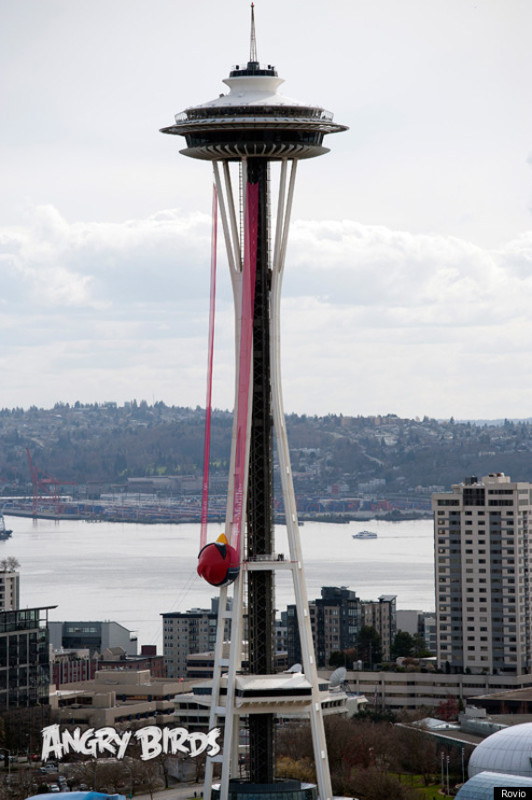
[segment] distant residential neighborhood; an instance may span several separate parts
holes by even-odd
[[[291,414],[287,419],[295,488],[302,517],[380,513],[429,512],[431,492],[447,489],[462,476],[500,471],[511,474],[514,480],[532,480],[532,421],[466,421],[400,418],[393,414],[367,417],[329,414],[323,417]],[[100,404],[58,403],[51,409],[0,409],[0,490],[4,496],[33,496],[37,471],[41,479],[41,489],[47,485],[79,501],[98,501],[104,493],[145,493],[181,499],[187,518],[195,518],[199,512],[204,436],[204,410],[133,400],[122,405],[112,402]],[[229,411],[213,411],[210,462],[211,515],[223,518],[233,415]],[[280,499],[276,511],[283,513]]]

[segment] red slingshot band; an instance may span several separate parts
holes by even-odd
[[[223,534],[212,544],[206,544],[207,532],[210,437],[214,318],[214,301],[216,246],[216,193],[213,208],[213,240],[211,280],[211,299],[209,341],[208,384],[207,392],[202,511],[198,573],[213,586],[223,586],[235,580],[239,573],[242,528],[244,516],[244,492],[248,470],[247,444],[252,364],[254,305],[257,259],[258,211],[258,184],[247,184],[244,232],[244,258],[241,289],[240,328],[238,362],[238,382],[236,408],[236,438],[234,460],[234,487],[231,523],[231,542]]]
[[[212,386],[213,364],[215,308],[217,252],[217,223],[218,219],[217,208],[217,190],[214,184],[213,189],[211,242],[211,272],[208,353],[206,411],[205,426],[203,472],[200,544],[200,550],[205,546],[207,538],[208,507],[209,499],[209,471],[212,404]]]

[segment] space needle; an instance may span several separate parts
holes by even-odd
[[[297,165],[299,160],[327,154],[323,136],[347,129],[333,121],[333,115],[319,106],[300,103],[279,93],[282,82],[273,65],[258,63],[254,11],[251,4],[250,61],[235,66],[224,81],[229,91],[206,103],[185,109],[163,133],[185,137],[184,155],[212,162],[235,305],[235,405],[224,543],[200,553],[201,572],[209,581],[210,559],[226,559],[233,581],[210,580],[221,587],[209,727],[224,727],[223,753],[206,761],[204,800],[258,800],[257,794],[274,794],[279,800],[328,799],[332,793],[299,532],[282,397],[280,353],[280,301]],[[310,718],[317,786],[275,778],[275,719],[287,715]],[[274,576],[280,569],[291,574],[303,663],[290,673],[275,673],[274,656]],[[286,521],[288,554],[277,553],[274,540],[273,507],[274,439]],[[239,754],[243,735],[249,743],[249,772],[241,779]],[[221,761],[221,783],[212,786],[215,762]],[[247,653],[244,649],[244,613],[247,600]],[[229,651],[224,632],[230,623]]]

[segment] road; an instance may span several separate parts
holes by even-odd
[[[195,797],[200,799],[203,789],[203,783],[199,784],[185,783],[187,784],[178,784],[168,789],[154,791],[152,796],[148,793],[139,794],[135,794],[133,800],[153,800],[168,800],[193,800]]]

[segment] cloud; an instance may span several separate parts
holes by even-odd
[[[346,221],[340,222],[302,222],[294,224],[291,255],[293,269],[305,272],[305,283],[311,286],[315,295],[329,298],[333,302],[368,306],[379,305],[391,307],[425,308],[427,303],[441,304],[468,298],[474,290],[477,299],[490,296],[502,280],[501,268],[493,254],[477,246],[454,237],[437,235],[419,235]]]
[[[497,250],[488,250],[455,237],[412,233],[349,221],[295,221],[291,231],[283,295],[283,372],[288,411],[366,413],[393,411],[406,414],[465,415],[481,401],[484,416],[525,413],[526,395],[532,388],[522,369],[523,358],[531,357],[532,325],[528,315],[532,300],[532,233],[524,234]],[[68,223],[52,206],[34,208],[25,227],[0,230],[0,266],[4,280],[0,305],[1,369],[9,377],[4,404],[51,404],[57,400],[156,398],[181,404],[204,404],[211,222],[206,215],[173,209],[121,223]],[[221,244],[216,346],[215,405],[233,406],[233,309]],[[486,372],[493,376],[494,365],[506,379],[479,398],[478,387],[487,385]]]
[[[203,292],[203,282],[199,278],[198,267],[208,265],[210,226],[208,218],[200,214],[181,215],[178,210],[167,211],[142,220],[133,220],[122,223],[67,223],[53,207],[45,206],[34,210],[26,228],[0,232],[0,262],[12,277],[18,276],[17,290],[11,298],[4,293],[4,302],[18,299],[25,305],[36,301],[49,310],[71,306],[100,307],[153,302],[175,302],[185,285],[189,298]]]
[[[532,325],[529,311],[532,300],[532,234],[524,234],[497,251],[486,250],[454,237],[419,235],[349,222],[295,222],[288,261],[283,319],[284,340],[291,343],[284,351],[286,408],[300,408],[302,396],[324,413],[332,408],[353,414],[395,411],[407,415],[450,416],[454,409],[464,416],[495,416],[511,412],[526,417],[532,381],[523,370],[523,359],[531,357]],[[306,375],[302,367],[302,352],[308,357]]]

